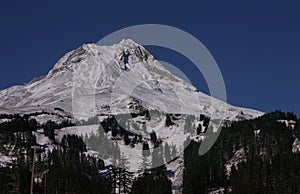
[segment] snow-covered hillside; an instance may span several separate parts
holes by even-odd
[[[111,113],[128,112],[128,105],[134,101],[137,101],[145,107],[175,113],[214,115],[225,120],[233,120],[248,119],[259,116],[262,112],[249,109],[240,108],[229,105],[200,92],[194,87],[173,75],[167,70],[157,61],[153,57],[150,53],[141,46],[131,40],[123,40],[118,44],[111,46],[99,46],[95,44],[85,44],[78,48],[66,54],[57,62],[52,70],[46,76],[35,79],[24,85],[16,86],[0,91],[0,106],[2,112],[31,112],[44,110],[51,113],[57,107],[62,109],[66,114],[81,117],[88,117],[102,113]]]
[[[101,120],[106,119],[110,115],[115,115],[137,113],[142,109],[157,111],[164,114],[155,116],[151,115],[151,119],[145,119],[145,116],[138,115],[129,119],[124,128],[133,134],[143,136],[144,142],[149,140],[149,136],[150,132],[155,132],[161,141],[163,150],[166,143],[174,148],[175,160],[168,160],[164,158],[167,168],[174,174],[170,178],[176,188],[181,186],[183,167],[182,155],[184,148],[184,143],[187,138],[198,140],[205,138],[205,126],[199,118],[200,114],[217,119],[228,121],[250,119],[260,116],[263,112],[233,106],[202,93],[198,89],[175,76],[161,65],[145,48],[130,40],[123,40],[118,44],[107,46],[99,46],[95,44],[86,44],[64,55],[47,75],[33,80],[27,84],[16,86],[0,91],[0,113],[19,113],[24,114],[39,113],[29,118],[36,119],[39,124],[44,124],[49,120],[59,123],[65,120],[87,119],[96,116]],[[122,154],[128,159],[130,170],[138,171],[142,161],[142,142],[135,144],[134,148],[124,144],[122,140],[112,139],[110,132],[105,137],[118,145]],[[56,142],[60,142],[64,134],[76,134],[87,139],[90,135],[99,133],[98,125],[90,126],[77,126],[65,128],[56,131]],[[38,144],[51,150],[53,146],[51,140],[40,131],[35,132]],[[193,130],[189,132],[185,131],[187,115],[196,115],[190,126]],[[165,126],[167,112],[173,115],[173,125]],[[197,134],[196,128],[200,126],[202,130]],[[9,159],[0,155],[0,159],[7,161]],[[149,141],[150,152],[154,147]],[[110,158],[106,158],[106,163],[110,163]],[[98,152],[89,152],[94,154]]]

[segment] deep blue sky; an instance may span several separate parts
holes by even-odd
[[[223,74],[227,90],[228,101],[235,105],[249,107],[265,111],[280,109],[286,111],[293,111],[300,115],[299,91],[300,73],[300,1],[266,1],[219,1],[213,0],[200,2],[178,1],[121,1],[60,1],[2,1],[0,7],[0,57],[1,61],[0,82],[0,89],[30,81],[32,78],[47,74],[59,58],[66,52],[76,48],[84,43],[96,42],[106,35],[116,30],[132,25],[151,23],[170,25],[185,30],[200,40],[209,50],[216,60]],[[154,53],[156,58],[172,62],[192,77],[192,83],[207,93],[207,87],[201,77],[183,65],[187,60],[173,52],[150,47],[149,50]]]

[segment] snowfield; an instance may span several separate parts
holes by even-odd
[[[88,118],[98,114],[112,114],[128,112],[128,104],[135,100],[142,105],[151,109],[155,109],[171,113],[195,114],[198,115],[201,113],[226,120],[233,120],[250,119],[264,114],[259,111],[231,106],[227,104],[198,91],[198,89],[192,86],[181,79],[173,75],[158,62],[153,57],[146,49],[131,40],[123,40],[118,44],[111,46],[99,46],[95,44],[85,44],[77,49],[66,54],[58,61],[48,75],[32,81],[24,85],[14,86],[4,90],[0,91],[0,110],[3,112],[23,113],[36,112],[43,110],[49,112],[58,112],[62,115],[68,115],[78,118]],[[60,111],[54,109],[59,107]]]

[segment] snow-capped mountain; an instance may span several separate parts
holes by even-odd
[[[97,114],[128,112],[132,105],[137,102],[144,107],[151,109],[155,109],[170,113],[199,114],[213,115],[226,120],[232,120],[249,119],[264,114],[261,112],[249,109],[235,107],[210,97],[171,73],[166,69],[157,61],[153,57],[145,48],[130,40],[123,40],[119,43],[111,46],[101,46],[94,44],[85,44],[75,50],[71,51],[66,54],[56,63],[54,67],[46,76],[35,79],[28,83],[23,85],[14,86],[4,90],[0,91],[0,106],[2,112],[34,112],[44,110],[49,112],[53,112],[55,108],[59,108],[61,114],[73,116],[80,118],[93,116]]]
[[[166,167],[174,173],[171,179],[175,188],[180,188],[182,184],[183,162],[182,154],[185,140],[190,136],[196,136],[195,128],[200,125],[204,127],[204,121],[192,120],[194,131],[190,134],[184,131],[186,115],[194,115],[198,117],[200,114],[223,120],[230,121],[255,118],[263,114],[259,111],[233,106],[202,93],[198,89],[175,76],[162,65],[142,46],[130,40],[123,40],[118,44],[107,46],[101,46],[94,44],[85,44],[75,50],[69,52],[60,59],[46,76],[34,79],[30,82],[23,85],[14,86],[4,90],[0,91],[0,113],[17,113],[26,114],[40,112],[32,117],[41,125],[49,120],[60,122],[66,119],[74,119],[91,118],[98,115],[100,121],[107,119],[109,115],[117,115],[121,113],[131,113],[139,111],[141,107],[150,110],[156,110],[166,113],[183,114],[175,117],[173,126],[166,126],[166,115],[153,116],[148,120],[143,116],[134,117],[129,119],[126,125],[126,129],[135,135],[143,135],[145,142],[150,142],[149,148],[152,153],[155,147],[149,140],[149,134],[154,131],[162,142],[160,146],[172,145],[177,155],[170,163],[165,157],[165,162],[169,162]],[[129,158],[130,170],[137,171],[142,163],[142,142],[135,144],[131,147],[124,145],[123,141],[114,137],[109,132],[106,137],[116,142],[125,158]],[[99,124],[88,126],[76,126],[63,128],[55,132],[55,141],[59,143],[64,134],[75,134],[86,137],[99,133]],[[34,132],[38,144],[51,151],[53,146],[50,139],[41,130]],[[107,157],[105,161],[109,166],[111,157]],[[199,141],[206,136],[197,136]],[[138,131],[134,128],[138,126]],[[202,134],[206,131],[201,130]]]

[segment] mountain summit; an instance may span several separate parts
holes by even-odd
[[[111,46],[101,46],[94,44],[85,44],[74,50],[69,52],[62,57],[49,72],[46,76],[35,79],[28,83],[21,86],[14,86],[4,90],[0,91],[0,106],[2,111],[7,112],[30,112],[44,110],[52,112],[57,106],[68,116],[89,117],[98,114],[110,114],[127,112],[133,108],[132,104],[137,103],[142,106],[150,109],[154,109],[170,113],[199,114],[214,115],[226,120],[238,120],[242,118],[249,119],[260,115],[263,113],[254,110],[235,107],[227,104],[202,93],[196,88],[187,83],[183,80],[175,76],[165,68],[142,46],[131,40],[123,40],[119,43]]]

